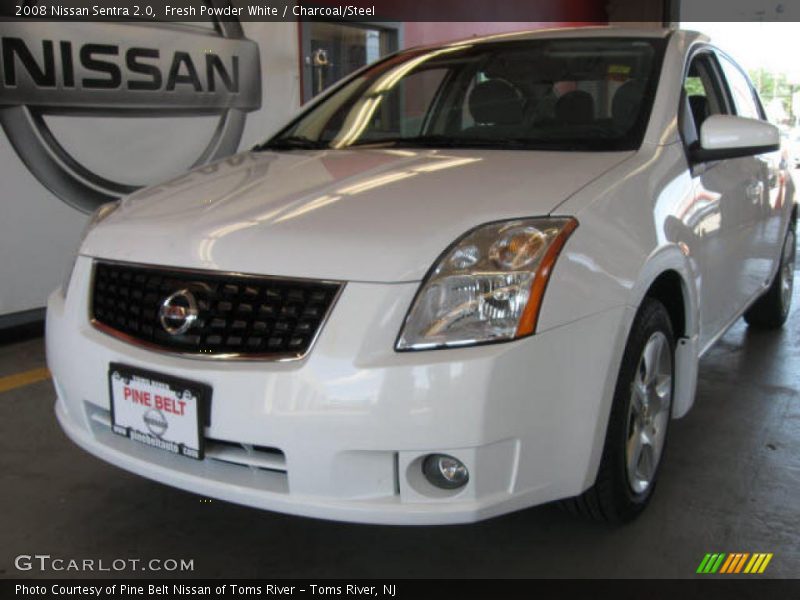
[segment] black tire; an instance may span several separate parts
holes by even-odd
[[[666,438],[670,419],[674,386],[674,362],[675,342],[671,321],[663,303],[651,298],[645,298],[634,320],[624,353],[616,387],[607,429],[603,453],[594,485],[581,495],[564,501],[565,507],[571,512],[586,516],[596,520],[613,523],[624,523],[637,517],[648,504],[655,488],[657,478],[663,459]],[[630,411],[634,396],[634,383],[640,368],[644,350],[650,340],[657,336],[666,352],[668,348],[670,381],[661,448],[656,458],[653,473],[646,488],[637,492],[629,476],[626,448],[631,432]],[[665,348],[658,332],[666,338]]]
[[[786,234],[780,260],[780,265],[771,285],[765,293],[745,312],[744,317],[749,326],[765,329],[776,329],[782,327],[788,317],[790,311],[792,295],[796,249],[796,238],[795,229],[792,223]]]

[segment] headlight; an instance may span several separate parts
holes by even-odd
[[[77,245],[76,250],[73,254],[67,269],[65,272],[61,287],[62,295],[66,297],[66,293],[71,279],[80,249],[89,232],[100,223],[113,213],[119,207],[121,200],[106,203],[100,206],[92,215],[84,228]]]
[[[534,333],[545,288],[557,256],[570,234],[577,226],[577,220],[570,218],[535,218],[486,224],[470,231],[444,252],[426,278],[416,296],[396,344],[396,350],[418,350],[512,340]]]

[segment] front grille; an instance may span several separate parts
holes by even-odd
[[[246,358],[299,358],[307,353],[333,304],[341,287],[340,283],[261,277],[257,276],[95,262],[91,312],[95,326],[118,337],[168,351],[192,354],[202,357],[236,356]],[[173,302],[181,312],[176,316],[162,309],[162,305],[170,296],[185,290]],[[194,321],[182,332],[180,325],[186,325],[186,312],[194,314]]]

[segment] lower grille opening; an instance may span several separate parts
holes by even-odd
[[[255,472],[280,474],[285,478],[287,474],[286,460],[284,452],[278,448],[234,442],[205,437],[205,459],[201,461],[195,461],[182,457],[175,457],[188,467],[195,464],[212,463],[245,467]],[[85,403],[86,411],[92,426],[93,433],[114,436],[107,439],[125,443],[129,441],[111,431],[111,416],[110,411],[89,403]],[[156,456],[163,456],[169,458],[175,456],[160,450],[154,450]]]
[[[251,468],[282,472],[286,473],[286,462],[284,453],[280,449],[206,438],[205,455],[207,459],[216,460]]]

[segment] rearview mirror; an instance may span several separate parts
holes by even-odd
[[[771,124],[760,120],[728,115],[714,115],[706,118],[702,125],[699,145],[695,145],[690,151],[692,160],[697,163],[752,155],[780,150],[780,134],[778,128]]]

